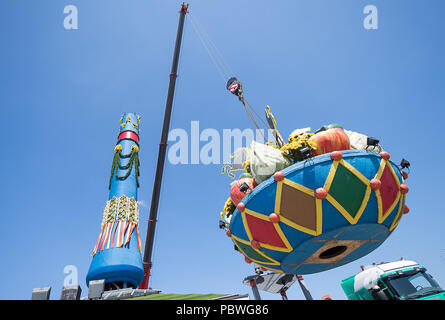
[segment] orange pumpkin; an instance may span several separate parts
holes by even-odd
[[[350,148],[350,142],[348,137],[344,130],[340,128],[329,128],[329,129],[319,132],[312,136],[309,140],[316,143],[317,147],[316,149],[312,151],[313,156],[315,156],[327,153],[334,151],[349,150]]]

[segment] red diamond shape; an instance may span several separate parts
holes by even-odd
[[[254,240],[273,246],[282,248],[286,248],[286,246],[275,228],[273,223],[267,220],[260,219],[256,217],[246,214],[246,220],[253,238]]]
[[[246,220],[252,236],[254,240],[258,241],[262,243],[277,247],[286,248],[286,246],[283,242],[276,230],[273,223],[269,221],[265,220],[246,214]]]
[[[381,186],[380,191],[382,202],[382,209],[384,215],[386,212],[396,199],[399,191],[399,187],[391,171],[387,165],[384,170],[381,177]]]

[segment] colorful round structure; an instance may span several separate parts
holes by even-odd
[[[310,274],[325,271],[346,264],[366,255],[381,245],[397,226],[404,211],[407,188],[399,168],[389,160],[389,154],[380,155],[374,152],[362,150],[349,150],[321,155],[295,164],[281,171],[259,185],[240,202],[231,219],[228,233],[239,251],[249,260],[270,271],[293,274]]]

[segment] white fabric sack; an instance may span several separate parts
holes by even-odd
[[[352,149],[365,150],[367,147],[367,138],[368,136],[363,134],[347,130],[343,130],[347,135],[350,141],[351,150]],[[383,151],[382,147],[379,144],[375,147],[370,146],[368,149],[370,151],[374,151],[379,153]]]
[[[290,135],[290,137],[294,137],[293,136],[298,134],[307,133],[311,131],[311,128],[309,127],[305,128],[300,128],[293,131]]]
[[[248,160],[250,163],[250,167],[252,175],[256,182],[259,184],[264,181],[271,176],[276,172],[281,170],[291,165],[292,163],[282,155],[282,153],[279,149],[260,143],[253,141],[250,148],[248,156]]]

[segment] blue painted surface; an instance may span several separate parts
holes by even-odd
[[[137,185],[135,172],[133,163],[132,173],[123,181],[118,179],[114,174],[112,181],[109,194],[109,201],[113,196],[117,198],[123,195],[130,197],[134,197],[137,201]],[[136,144],[132,140],[123,140],[119,143],[122,147],[122,154],[125,155],[130,154],[132,150],[132,146]],[[120,163],[124,166],[129,162],[129,158],[122,158]],[[127,170],[118,169],[118,175],[122,176],[126,174]]]
[[[137,287],[143,279],[144,272],[143,267],[141,254],[139,250],[137,241],[136,230],[134,230],[130,241],[126,246],[119,248],[111,248],[96,253],[91,263],[86,279],[87,286],[91,280],[96,280],[105,279],[106,283],[115,282],[129,282],[133,287]],[[112,180],[109,195],[109,201],[113,196],[118,198],[123,195],[137,199],[137,184],[134,163],[130,175],[124,180],[117,179],[115,174]],[[137,122],[137,115],[132,113],[125,113],[122,117],[125,125],[122,129],[121,125],[119,133],[126,131],[132,131],[138,134],[138,129],[132,124]],[[118,143],[122,146],[122,154],[126,155],[131,153],[133,145],[137,144],[131,140],[122,140]],[[118,175],[122,176],[126,174],[127,170],[122,170],[118,169]],[[121,164],[126,165],[130,159],[121,158]],[[130,116],[130,120],[126,121],[126,116]]]
[[[287,273],[300,274],[308,274],[320,272],[344,265],[368,254],[380,246],[390,234],[389,228],[394,220],[398,211],[401,202],[399,201],[392,212],[381,225],[377,222],[378,216],[378,206],[375,192],[371,191],[369,199],[363,212],[356,224],[352,224],[326,199],[322,200],[322,233],[316,236],[301,231],[279,221],[280,229],[293,248],[289,253],[278,252],[260,247],[260,251],[280,262],[282,264],[270,267]],[[286,179],[290,180],[313,190],[324,186],[333,162],[328,153],[303,162],[297,163],[283,170]],[[277,182],[271,177],[258,186],[242,200],[246,208],[266,217],[275,211],[275,197]],[[342,151],[344,161],[350,164],[369,180],[375,177],[379,167],[381,158],[379,154],[370,151],[358,150]],[[328,240],[337,241],[355,242],[360,245],[343,256],[339,255],[338,261],[327,260],[324,264],[319,258],[317,263],[308,263],[307,259],[314,256],[317,251],[322,252],[322,248]],[[247,236],[241,213],[236,209],[232,216],[229,228],[232,234],[250,242]],[[390,161],[400,183],[404,182],[397,166]],[[267,267],[265,264],[257,263],[262,266]]]
[[[139,251],[135,232],[133,232],[129,245],[119,248],[112,248],[96,253],[91,264],[86,280],[87,284],[88,284],[90,280],[106,279],[106,283],[119,281],[129,282],[136,287],[142,280],[144,274],[141,255]]]

